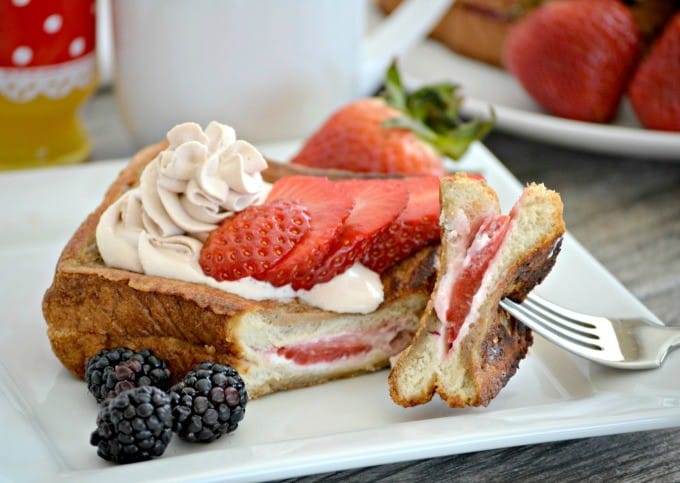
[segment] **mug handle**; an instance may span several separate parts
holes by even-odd
[[[456,0],[406,0],[379,24],[373,32],[364,40],[358,94],[364,96],[372,94],[382,83],[385,71],[394,58],[402,54],[417,42],[426,36],[449,8]]]

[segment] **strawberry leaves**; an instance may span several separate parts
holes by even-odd
[[[387,119],[382,123],[383,127],[403,129],[413,132],[417,137],[431,146],[440,154],[457,160],[466,152],[472,142],[483,139],[491,130],[495,121],[495,115],[492,109],[490,120],[475,119],[465,122],[460,118],[459,112],[463,97],[459,94],[459,86],[451,83],[441,83],[422,87],[411,93],[407,93],[403,86],[396,64],[392,64],[386,74],[385,90],[383,96],[390,106],[404,113],[404,115]]]

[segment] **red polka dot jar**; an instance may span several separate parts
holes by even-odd
[[[89,157],[90,147],[87,136],[78,118],[78,109],[92,92],[97,82],[95,42],[95,0],[0,0],[0,169],[8,169],[80,162]]]

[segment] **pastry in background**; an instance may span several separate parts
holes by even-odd
[[[637,24],[643,39],[645,45],[649,45],[653,40],[661,31],[672,15],[674,11],[680,7],[680,3],[676,0],[625,0],[625,3],[629,8]]]
[[[431,37],[441,42],[455,52],[493,65],[503,66],[502,54],[508,30],[536,6],[556,0],[457,0],[431,33]],[[648,46],[661,31],[673,12],[680,8],[680,0],[626,0],[622,1],[630,10],[640,31],[644,44]],[[402,0],[376,0],[379,7],[384,13],[390,13],[399,6]]]
[[[640,121],[646,128],[670,131],[680,131],[680,13],[677,13],[666,26],[662,33],[651,47],[648,54],[639,65],[631,81],[628,92],[633,107]]]
[[[502,53],[506,35],[511,24],[521,17],[524,10],[521,6],[522,0],[460,0],[455,2],[431,33],[432,38],[436,39],[457,53],[494,65],[502,66]],[[383,11],[389,13],[398,7],[402,0],[378,0],[378,5]]]

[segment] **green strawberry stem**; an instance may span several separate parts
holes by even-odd
[[[458,93],[459,86],[451,83],[441,83],[423,87],[411,93],[407,93],[402,84],[396,64],[392,63],[386,74],[384,98],[388,105],[404,113],[404,115],[386,120],[382,126],[410,130],[420,139],[431,145],[440,154],[457,160],[465,153],[472,142],[483,139],[491,130],[495,121],[495,113],[491,110],[491,120],[483,120],[477,117],[470,121],[464,122],[459,115],[459,109],[463,99]]]

